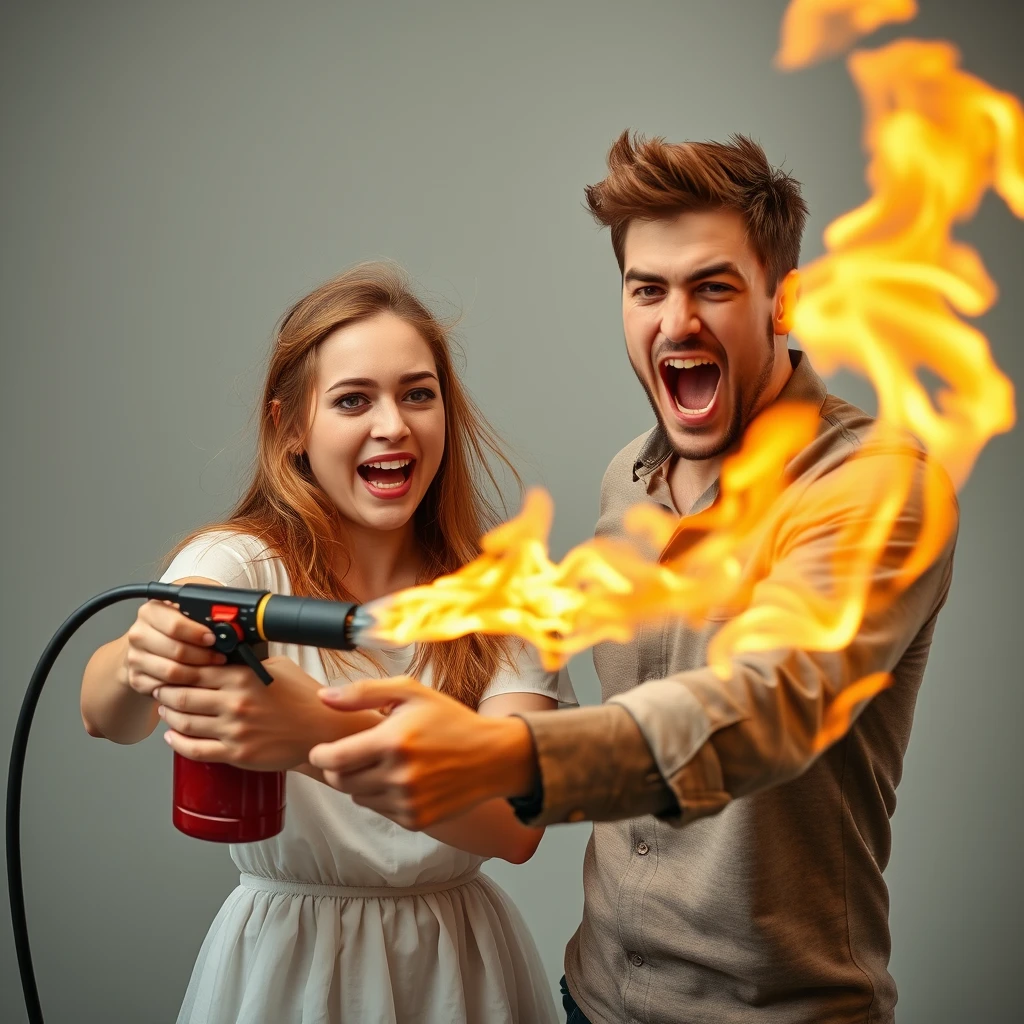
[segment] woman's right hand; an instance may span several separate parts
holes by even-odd
[[[150,696],[156,688],[166,684],[178,686],[194,685],[199,679],[199,668],[226,664],[225,654],[212,649],[215,638],[206,626],[183,615],[173,604],[152,599],[140,607],[136,620],[126,634],[128,643],[120,674],[122,683],[138,694]]]

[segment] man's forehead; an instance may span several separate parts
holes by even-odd
[[[746,277],[755,272],[758,265],[757,257],[749,243],[744,218],[734,211],[710,211],[697,213],[685,213],[669,218],[653,220],[636,220],[630,223],[626,231],[623,250],[625,271],[632,269],[669,276],[685,276],[702,266],[732,262]]]

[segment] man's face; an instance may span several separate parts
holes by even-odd
[[[786,365],[781,380],[788,374],[785,335],[774,334],[775,296],[767,294],[765,273],[747,240],[743,217],[731,211],[684,213],[671,219],[631,222],[624,241],[623,320],[628,356],[676,452],[685,459],[702,460],[721,455],[736,442],[751,419],[777,393],[783,361]]]

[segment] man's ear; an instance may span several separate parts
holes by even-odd
[[[799,297],[800,287],[800,274],[795,268],[785,276],[777,289],[773,317],[773,330],[775,335],[788,335],[792,329],[795,308]]]

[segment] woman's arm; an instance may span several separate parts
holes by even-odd
[[[205,626],[187,618],[166,602],[148,601],[140,608],[135,622],[124,635],[97,649],[90,659],[83,674],[80,701],[82,721],[89,735],[124,744],[136,743],[150,735],[159,721],[156,702],[152,698],[153,690],[164,683],[192,685],[199,667],[224,664],[225,656],[212,650],[213,636]],[[217,585],[216,581],[198,577],[175,580],[175,585],[186,583]]]
[[[444,843],[484,857],[497,857],[517,864],[524,863],[532,857],[540,842],[544,830],[523,825],[515,815],[510,804],[504,799],[494,799],[478,805],[464,814],[435,825],[424,830],[427,834]],[[479,708],[479,715],[497,717],[527,711],[543,711],[556,709],[558,703],[552,698],[536,693],[501,693],[483,701]]]

